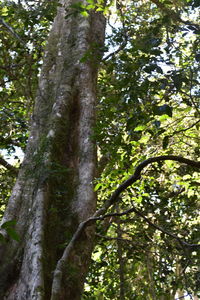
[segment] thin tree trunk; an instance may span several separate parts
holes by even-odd
[[[101,56],[101,51],[104,41],[105,21],[103,16],[99,13],[91,12],[88,18],[74,12],[71,6],[75,0],[62,0],[49,37],[41,72],[33,117],[32,126],[25,157],[3,219],[2,223],[11,220],[17,220],[16,229],[20,236],[20,243],[14,241],[8,237],[8,242],[0,247],[0,299],[18,300],[29,299],[51,299],[51,290],[56,264],[80,222],[92,214],[96,207],[96,201],[92,183],[94,176],[96,164],[96,151],[92,136],[92,132],[95,120],[96,84],[98,64]],[[89,227],[79,239],[79,244],[73,252],[62,276],[62,284],[59,294],[56,299],[80,299],[93,245],[94,228]]]

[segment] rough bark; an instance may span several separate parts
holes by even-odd
[[[96,206],[96,199],[92,184],[95,172],[96,162],[96,150],[92,138],[92,134],[95,118],[96,84],[98,65],[104,40],[105,22],[104,18],[100,13],[91,12],[88,18],[72,13],[70,6],[76,1],[72,0],[62,0],[49,36],[40,77],[38,91],[35,104],[31,130],[24,161],[3,219],[2,223],[11,220],[17,220],[16,230],[20,236],[20,243],[7,237],[8,241],[0,247],[0,298],[12,300],[39,299],[80,299],[93,245],[94,228],[90,226],[81,234],[78,245],[73,251],[63,271],[61,286],[56,297],[52,298],[51,291],[56,265],[64,250],[77,228],[78,224],[94,213]]]

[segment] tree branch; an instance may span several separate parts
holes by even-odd
[[[122,41],[122,43],[119,47],[119,48],[114,51],[106,56],[102,59],[103,62],[107,61],[110,57],[114,57],[115,56],[126,47],[128,40],[128,39],[125,35],[125,39],[123,43]]]
[[[192,248],[200,248],[200,244],[191,244],[186,242],[181,239],[176,235],[170,232],[169,232],[161,227],[150,221],[142,212],[138,210],[134,207],[132,207],[132,211],[136,213],[136,214],[140,216],[152,227],[153,227],[158,230],[169,236],[170,236],[178,241],[179,243],[182,247],[184,246]]]
[[[173,137],[174,134],[178,134],[182,132],[184,132],[192,128],[200,122],[200,120],[197,120],[197,121],[188,127],[180,130],[174,131],[173,135],[170,135],[170,137]]]
[[[26,44],[25,43],[20,37],[14,30],[11,26],[6,23],[1,17],[0,20],[0,24],[1,24],[15,37],[22,45],[26,47]]]
[[[153,157],[146,160],[139,164],[135,170],[134,174],[117,188],[108,201],[109,202],[112,204],[116,201],[118,197],[121,193],[123,191],[129,186],[131,185],[139,179],[140,179],[141,175],[141,172],[146,166],[155,162],[159,162],[167,160],[177,161],[191,166],[200,169],[200,161],[195,161],[181,157],[182,156],[166,155],[162,155],[164,156]]]
[[[149,0],[152,2],[162,11],[166,13],[167,15],[171,17],[172,20],[180,22],[186,25],[189,25],[195,27],[199,30],[200,28],[199,24],[193,23],[189,21],[184,21],[177,12],[173,11],[166,7],[163,3],[158,0]]]
[[[117,8],[121,18],[123,30],[123,39],[124,39],[120,46],[118,46],[120,47],[102,59],[103,62],[106,62],[110,57],[114,57],[121,51],[125,48],[128,42],[128,35],[126,27],[123,21],[123,13],[121,9],[121,7],[119,4],[118,8]],[[112,25],[109,23],[109,19],[108,22],[108,23],[111,28],[114,29]],[[118,0],[116,4],[119,2]]]
[[[8,163],[5,159],[0,156],[0,165],[1,165],[6,168],[6,169],[10,171],[14,174],[17,175],[18,173],[18,169],[12,165]]]
[[[115,216],[120,216],[128,214],[132,212],[136,212],[136,209],[133,207],[123,212],[119,213],[105,214],[109,207],[113,205],[117,201],[119,200],[119,195],[131,185],[139,179],[141,178],[141,173],[144,168],[150,164],[157,162],[168,160],[178,161],[178,162],[186,164],[196,168],[200,169],[200,161],[195,161],[185,158],[178,156],[168,155],[161,156],[150,158],[142,162],[137,166],[133,175],[128,179],[120,185],[118,187],[108,200],[105,202],[104,206],[94,213],[94,215],[79,224],[79,225],[71,240],[65,249],[61,258],[57,263],[54,273],[52,287],[52,293],[51,300],[56,300],[60,289],[63,273],[66,266],[69,258],[74,248],[76,243],[86,227],[93,224],[98,220],[102,220],[108,217]],[[176,236],[170,233],[170,235],[178,240],[181,245],[193,247],[197,245],[192,245],[182,241]],[[160,227],[152,223],[144,216],[137,210],[137,213],[144,217],[147,222],[156,228],[160,230]]]
[[[178,241],[181,246],[185,246],[191,248],[200,248],[200,244],[191,244],[186,242],[182,240],[176,235],[170,232],[169,232],[161,227],[152,222],[141,212],[133,206],[129,209],[125,211],[117,213],[112,213],[101,216],[95,219],[98,220],[102,220],[109,217],[118,217],[130,214],[130,213],[134,212],[138,215],[142,217],[151,227],[153,227],[158,230],[169,236],[170,236]]]

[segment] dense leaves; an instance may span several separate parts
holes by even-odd
[[[42,61],[42,57],[49,27],[55,13],[56,3],[52,1],[0,1],[0,94],[0,120],[1,128],[0,139],[1,159],[7,159],[12,155],[11,163],[18,167],[24,152],[28,135],[29,124],[37,86],[38,75]],[[16,173],[1,167],[0,172],[1,202],[3,206],[9,197]]]

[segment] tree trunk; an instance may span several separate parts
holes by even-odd
[[[33,116],[31,131],[24,161],[3,219],[2,223],[11,220],[17,220],[16,230],[21,238],[19,243],[7,237],[8,241],[0,247],[0,299],[18,300],[29,299],[68,299],[72,300],[80,299],[93,245],[94,228],[90,226],[84,232],[79,239],[79,243],[72,252],[63,272],[59,291],[53,297],[52,284],[55,274],[56,265],[79,223],[84,220],[94,212],[96,207],[96,201],[92,183],[94,178],[96,161],[96,151],[92,136],[92,132],[95,120],[96,84],[98,65],[102,54],[101,50],[104,42],[105,20],[101,13],[90,12],[88,17],[83,16],[72,8],[73,0],[63,0],[58,8],[58,12],[52,27],[45,52],[43,66],[41,72]]]

